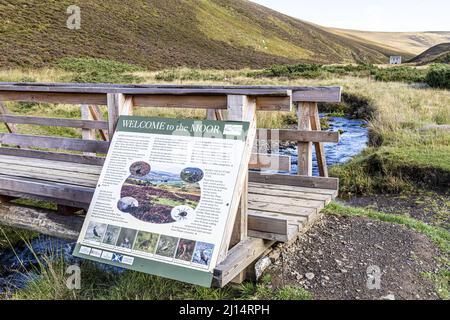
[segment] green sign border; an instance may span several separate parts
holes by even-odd
[[[211,138],[216,138],[245,141],[247,138],[250,122],[234,121],[222,121],[206,120],[184,119],[171,118],[151,117],[127,116],[120,116],[117,125],[116,131],[121,132],[131,132],[166,135],[173,135]],[[145,121],[152,121],[158,123],[164,122],[167,128],[168,126],[177,127],[181,125],[188,128],[192,128],[192,125],[199,124],[209,126],[215,126],[219,128],[220,134],[209,133],[203,134],[195,132],[190,129],[186,131],[178,131],[166,129],[148,128],[124,127],[124,120],[136,121],[140,122]],[[234,125],[238,124],[242,126],[242,131],[240,135],[224,135],[223,133],[224,129],[227,124]]]
[[[93,245],[85,245],[77,243],[73,253],[73,256],[80,258],[86,259],[101,263],[132,270],[146,273],[167,278],[192,284],[199,285],[205,287],[211,287],[213,278],[213,273],[185,267],[179,265],[175,265],[162,261],[152,260],[132,255],[134,254],[120,253],[109,249],[103,248]],[[125,264],[83,254],[79,252],[81,246],[84,246],[96,249],[133,257],[134,259],[133,265]]]

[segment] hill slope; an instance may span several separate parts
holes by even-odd
[[[239,68],[248,67],[257,68],[279,63],[313,62],[326,63],[353,62],[385,62],[389,54],[403,54],[397,50],[383,47],[363,40],[355,40],[331,33],[322,28],[287,16],[251,2],[242,0],[184,0],[119,0],[100,1],[96,0],[78,0],[77,5],[81,6],[81,30],[66,29],[66,8],[74,2],[67,0],[54,1],[34,0],[5,0],[0,3],[0,67],[23,66],[38,67],[51,64],[63,57],[91,57],[111,59],[135,64],[152,69],[183,66],[207,68]]]
[[[450,63],[450,42],[448,43],[442,43],[432,47],[422,53],[409,61],[408,62],[420,64],[437,63]]]
[[[431,47],[437,44],[445,42],[450,42],[450,32],[443,31],[441,32],[378,32],[362,31],[342,29],[327,28],[327,30],[336,34],[353,39],[358,39],[383,47],[387,49],[403,51],[415,55],[419,54]]]

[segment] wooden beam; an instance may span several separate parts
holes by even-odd
[[[85,104],[106,105],[106,94],[100,94],[94,93],[90,94],[84,93],[66,93],[44,92],[30,92],[22,91],[24,92],[12,91],[0,91],[0,100],[7,101],[35,102],[38,103],[53,103],[72,104],[77,105],[81,104]]]
[[[100,121],[82,120],[72,119],[52,118],[42,117],[28,116],[6,115],[0,115],[0,122],[5,122],[19,124],[26,124],[37,125],[50,126],[67,127],[87,129],[108,129],[108,123],[105,121]]]
[[[316,142],[339,143],[339,132],[321,131],[306,131],[300,130],[278,129],[257,129],[257,139],[260,140],[288,141],[303,142]]]
[[[77,163],[102,166],[104,164],[105,158],[103,157],[98,157],[86,156],[79,154],[56,152],[37,150],[12,148],[0,147],[0,155],[5,155],[23,157],[34,159],[39,159],[52,160],[66,162]]]
[[[339,179],[335,178],[314,177],[308,176],[295,176],[283,174],[278,174],[262,175],[257,172],[249,172],[249,181],[253,182],[280,185],[293,186],[313,188],[328,189],[335,190],[336,194],[339,186]]]
[[[298,142],[298,174],[303,175],[312,176],[312,142]],[[310,113],[311,111],[310,107],[310,103],[303,103],[297,104],[298,129],[304,131],[311,131],[310,117]]]
[[[37,180],[26,178],[16,177],[8,175],[0,175],[0,183],[1,189],[8,190],[12,193],[15,192],[20,193],[24,193],[37,196],[42,196],[51,199],[59,199],[71,201],[75,201],[81,203],[90,203],[93,196],[93,188],[72,185],[61,183],[44,181],[42,180]]]
[[[214,271],[213,286],[218,287],[223,287],[242,273],[250,264],[256,260],[270,247],[276,242],[274,241],[268,241],[249,237],[244,240],[232,248],[228,253],[227,257],[220,263],[216,267]]]
[[[55,212],[20,206],[9,204],[4,204],[0,203],[0,224],[16,228],[20,228],[30,230],[36,232],[70,240],[76,240],[82,227],[83,222],[83,218],[79,217],[59,215]]]
[[[0,144],[4,144],[15,145],[26,148],[38,148],[62,150],[67,150],[87,152],[106,154],[109,147],[109,142],[101,141],[93,141],[71,138],[65,138],[45,136],[39,136],[19,134],[10,134],[0,133]]]

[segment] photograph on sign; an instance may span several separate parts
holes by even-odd
[[[234,190],[237,186],[238,173],[243,157],[249,126],[248,122],[230,122],[203,120],[184,120],[165,118],[151,118],[123,116],[119,120],[103,169],[74,252],[75,256],[204,286],[211,286],[214,268],[218,262],[220,249],[223,245],[227,227],[234,222],[230,220]]]

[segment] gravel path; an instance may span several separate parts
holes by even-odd
[[[433,272],[438,270],[439,265],[434,258],[441,255],[439,250],[426,236],[399,225],[382,222],[359,217],[339,217],[327,215],[293,245],[284,248],[281,257],[265,272],[271,275],[273,286],[291,285],[303,287],[312,293],[316,299],[438,299],[435,290],[434,285],[423,277],[423,272]],[[377,284],[376,279],[367,275],[367,269],[372,266],[378,266],[380,271],[380,288],[376,289]],[[368,278],[370,286],[367,286]]]

